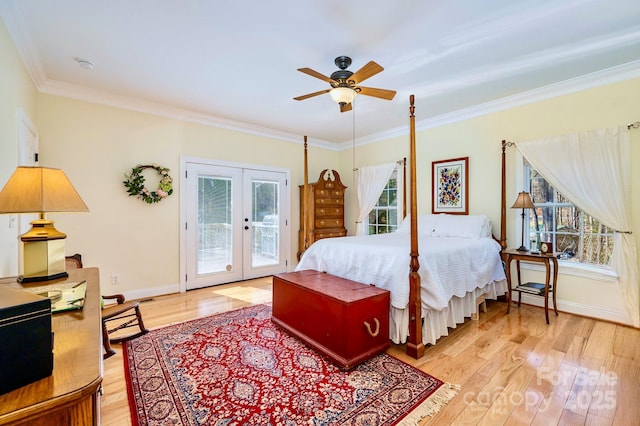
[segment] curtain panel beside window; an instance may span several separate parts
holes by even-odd
[[[382,192],[396,167],[396,162],[370,166],[360,167],[357,172],[357,197],[359,210],[356,229],[356,235],[366,235],[367,231],[365,225],[365,221],[368,215],[376,204]]]
[[[601,129],[514,143],[518,149],[529,163],[558,191],[570,200],[579,208],[608,227],[614,229],[614,246],[609,265],[617,272],[619,284],[625,300],[627,309],[634,326],[640,326],[640,307],[636,243],[632,231],[632,215],[630,205],[630,135],[627,127]]]

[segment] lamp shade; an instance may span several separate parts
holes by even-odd
[[[87,206],[62,170],[53,168],[19,166],[10,178],[0,193],[0,213],[33,213],[56,212],[85,212],[89,211]]]
[[[65,254],[64,241],[67,235],[54,228],[53,221],[45,219],[45,212],[87,212],[88,208],[63,171],[59,169],[38,167],[19,166],[0,192],[0,213],[39,213],[40,218],[31,222],[32,228],[20,236],[22,243],[22,257],[21,274],[18,278],[18,282],[33,282],[50,280],[67,277],[65,269]]]
[[[532,201],[529,193],[524,191],[523,191],[519,193],[517,198],[511,208],[533,209],[535,206]]]
[[[350,104],[356,96],[356,91],[350,88],[346,87],[337,87],[330,90],[330,95],[334,101],[340,104]]]

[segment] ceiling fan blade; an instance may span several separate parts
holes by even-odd
[[[396,91],[383,89],[374,88],[366,87],[360,87],[359,86],[360,90],[359,94],[380,98],[388,100],[392,100],[396,93]]]
[[[322,80],[329,83],[336,83],[335,81],[328,77],[312,69],[308,68],[299,68],[298,71],[299,71]]]
[[[384,70],[385,69],[374,61],[370,61],[357,71],[350,76],[349,80],[353,80],[356,84],[358,84],[366,79],[371,77],[376,74]]]
[[[303,100],[316,96],[327,93],[332,89],[327,89],[320,91],[311,93],[293,98],[295,100],[299,100],[297,101]]]
[[[351,111],[352,109],[352,104],[350,103],[348,104],[346,104],[340,105],[340,112],[344,112]]]

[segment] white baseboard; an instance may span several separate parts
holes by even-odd
[[[558,310],[560,311],[592,318],[600,319],[622,324],[633,325],[625,311],[614,311],[594,306],[586,305],[568,301],[557,300]],[[122,293],[127,300],[138,300],[180,292],[180,283],[172,285],[128,291]],[[522,296],[522,303],[540,307],[544,307],[544,300],[540,297],[524,294]],[[549,304],[550,311],[553,311],[553,304],[550,299]],[[517,292],[514,292],[512,296],[517,300]]]
[[[180,293],[180,285],[175,283],[174,285],[170,285],[159,287],[139,289],[138,290],[126,291],[122,293],[125,297],[126,300],[136,300],[147,299],[152,297],[176,293]]]
[[[633,325],[626,312],[622,311],[614,311],[594,306],[579,304],[574,302],[559,300],[557,300],[557,307],[559,311],[570,313],[587,317],[605,320],[617,323],[629,325]],[[522,294],[522,303],[524,303],[535,306],[544,307],[544,298],[534,296],[526,294]],[[549,303],[550,316],[553,315],[553,303],[550,298]],[[513,292],[512,296],[516,302],[517,300],[517,292]]]

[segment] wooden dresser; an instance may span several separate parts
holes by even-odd
[[[10,424],[15,425],[99,425],[99,398],[98,394],[102,381],[102,357],[99,273],[98,268],[85,268],[69,271],[69,279],[52,281],[51,284],[67,281],[87,281],[84,308],[80,310],[56,313],[52,317],[52,329],[54,333],[54,358],[52,375],[7,393],[0,395],[0,425]],[[30,286],[41,286],[46,283],[18,284],[14,278],[1,278],[0,284],[18,288]]]
[[[309,246],[318,239],[346,236],[347,230],[344,225],[344,199],[346,187],[341,181],[337,171],[325,169],[320,174],[317,182],[308,184],[308,195],[306,204],[308,208],[309,226]],[[304,250],[304,185],[300,185],[300,224],[298,258],[299,260]]]

